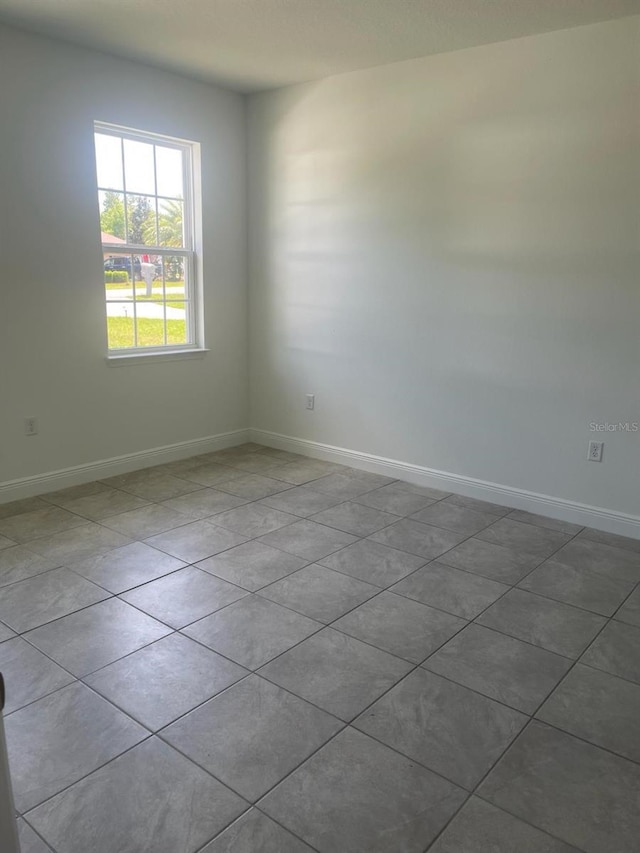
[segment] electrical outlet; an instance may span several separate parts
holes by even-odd
[[[589,461],[600,462],[602,461],[604,443],[596,441],[589,441],[588,452],[587,458]]]
[[[314,410],[315,402],[315,395],[311,394],[305,395],[305,402],[306,400],[305,406],[307,410]]]
[[[38,423],[37,418],[33,417],[29,417],[24,419],[24,435],[28,436],[38,435]]]

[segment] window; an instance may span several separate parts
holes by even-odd
[[[200,347],[198,294],[196,286],[196,266],[194,214],[193,159],[195,144],[100,123],[95,123],[95,142],[98,196],[100,214],[109,355],[121,355],[187,350]]]

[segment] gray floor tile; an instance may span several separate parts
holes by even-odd
[[[451,613],[465,619],[472,619],[503,595],[509,588],[503,584],[435,562],[423,567],[392,587],[391,591]]]
[[[351,500],[358,496],[390,483],[391,479],[383,476],[360,471],[356,472],[352,469],[344,469],[338,473],[334,473],[313,481],[313,489],[344,500]]]
[[[109,597],[108,592],[65,568],[58,568],[12,585],[4,587],[0,601],[0,619],[15,631],[21,633],[46,623]]]
[[[533,714],[565,674],[572,663],[568,659],[472,623],[424,662],[423,667],[528,714]]]
[[[336,621],[332,627],[371,645],[418,664],[465,626],[466,622],[457,617],[404,597],[388,592],[383,592]]]
[[[464,800],[464,793],[457,787],[353,729],[347,729],[325,746],[262,800],[259,807],[322,853],[422,853]]]
[[[164,553],[141,542],[134,542],[128,545],[111,550],[105,554],[99,555],[77,562],[70,563],[70,569],[115,594],[120,593],[173,572],[185,566],[184,562]]]
[[[259,452],[262,454],[268,455],[279,460],[281,463],[299,461],[303,461],[309,457],[293,452],[277,449],[272,447],[262,446]]]
[[[195,490],[199,487],[192,482],[164,473],[148,469],[138,471],[110,478],[102,481],[103,483],[130,493],[147,500],[156,502],[166,500]]]
[[[20,637],[16,637],[0,644],[0,670],[4,678],[6,695],[4,713],[8,714],[72,682],[74,678],[68,673]]]
[[[435,501],[442,500],[452,496],[450,492],[434,488],[416,485],[402,480],[397,480],[393,485],[398,489],[413,494],[429,498]]]
[[[292,487],[287,490],[265,498],[260,501],[261,505],[268,506],[301,517],[307,517],[340,503],[340,499],[322,493],[315,490],[310,486],[303,485],[296,487]]]
[[[41,497],[33,497],[0,504],[0,519],[5,519],[12,516],[21,515],[46,508],[47,504]]]
[[[630,551],[640,553],[640,539],[632,538],[607,532],[589,528],[584,528],[579,535],[580,539],[586,539]]]
[[[249,541],[198,563],[197,567],[250,591],[258,590],[284,577],[301,568],[306,564],[305,560],[258,542]]]
[[[43,494],[40,498],[46,502],[64,507],[67,502],[81,498],[109,491],[112,487],[109,486],[100,481],[92,481],[90,482],[68,487]]]
[[[110,599],[28,632],[27,639],[46,654],[75,675],[81,677],[170,633],[171,629],[137,610],[119,599]]]
[[[386,587],[396,582],[425,564],[424,558],[377,543],[370,540],[360,540],[319,561],[323,565],[335,570],[380,587]]]
[[[417,512],[411,516],[413,520],[469,535],[476,533],[480,531],[496,521],[496,516],[489,513],[480,512],[476,510],[441,501]]]
[[[583,529],[582,525],[572,523],[521,510],[513,510],[508,517],[510,520],[530,524],[552,530],[572,535],[576,535]]]
[[[212,842],[203,849],[201,853],[259,853],[306,853],[314,853],[311,848],[256,809],[252,809],[243,815]]]
[[[360,537],[364,537],[381,529],[398,520],[398,516],[354,502],[346,502],[322,511],[311,517],[311,520]]]
[[[190,521],[187,516],[174,510],[169,510],[165,506],[157,504],[148,505],[103,519],[102,524],[106,527],[133,538],[145,538],[186,524]]]
[[[0,551],[0,587],[27,579],[50,569],[58,567],[61,563],[53,559],[43,558],[25,546],[20,545]]]
[[[243,474],[237,471],[241,476],[217,484],[218,489],[248,500],[256,500],[272,495],[290,488],[290,484],[280,480],[256,474]]]
[[[614,616],[616,620],[640,627],[640,587],[638,587],[627,599]]]
[[[198,708],[164,730],[162,737],[249,801],[256,801],[337,732],[343,725],[337,719],[261,678],[253,675]]]
[[[481,512],[489,513],[501,518],[511,512],[512,508],[490,502],[469,497],[457,494],[453,494],[445,499],[447,503],[451,503]]]
[[[147,503],[145,499],[136,496],[113,488],[106,488],[104,490],[92,495],[81,497],[65,502],[64,507],[71,512],[75,513],[84,518],[95,521],[142,507]]]
[[[316,564],[312,564],[262,589],[259,594],[268,599],[319,621],[324,622],[331,622],[378,593],[379,588]]]
[[[93,851],[103,853],[140,853],[147,850],[156,853],[194,853],[246,809],[246,802],[156,737],[141,744],[34,810],[28,817],[33,826],[59,851],[66,853],[87,853]]]
[[[182,513],[192,520],[200,520],[245,504],[245,499],[211,488],[202,488],[194,492],[162,502],[161,506],[169,510]]]
[[[479,795],[515,815],[588,853],[635,853],[640,832],[640,811],[637,806],[640,793],[640,766],[541,723],[532,722],[479,788]]]
[[[34,551],[41,556],[59,565],[88,558],[97,554],[104,553],[114,548],[130,543],[131,538],[92,522],[87,522],[83,526],[59,533],[52,536],[31,541],[29,545],[30,550]]]
[[[13,713],[5,718],[7,743],[16,807],[21,812],[25,812],[97,768],[142,740],[148,735],[147,731],[83,685],[76,682]]]
[[[571,540],[571,535],[512,520],[508,518],[502,518],[476,535],[485,541],[506,546],[518,551],[523,551],[542,559],[547,557]]]
[[[527,722],[525,715],[423,669],[418,669],[410,674],[355,721],[356,727],[467,789],[471,790],[483,777]]]
[[[414,494],[399,487],[397,483],[393,483],[353,498],[358,503],[384,511],[399,516],[404,517],[423,509],[433,503],[435,499],[418,494]]]
[[[540,562],[539,558],[523,552],[518,552],[500,545],[492,544],[476,538],[470,538],[455,547],[440,557],[439,562],[461,569],[507,584],[515,584],[531,571]]]
[[[122,599],[172,627],[178,629],[198,620],[247,595],[247,591],[192,566],[183,569],[122,594]]]
[[[299,520],[297,516],[255,503],[251,503],[219,514],[209,520],[216,525],[233,531],[249,538],[257,537],[278,529]]]
[[[554,558],[558,561],[582,570],[589,571],[615,579],[636,583],[640,582],[640,554],[624,549],[577,537],[555,554]]]
[[[269,472],[274,468],[283,464],[272,457],[256,452],[254,453],[245,455],[236,459],[229,463],[233,467],[245,472],[261,474],[264,473],[268,476],[270,476]]]
[[[611,620],[581,658],[581,662],[635,682],[640,683],[640,628]]]
[[[350,720],[406,674],[411,667],[408,663],[327,627],[321,632],[307,639],[261,669],[260,673],[270,680],[344,720]]]
[[[272,546],[310,561],[316,561],[356,541],[354,536],[308,520],[301,520],[261,537],[260,542]]]
[[[158,730],[212,697],[246,675],[246,670],[182,635],[172,634],[115,662],[85,678],[87,684],[151,730]]]
[[[519,587],[546,597],[582,608],[606,616],[611,616],[633,588],[633,583],[614,579],[555,561],[551,559],[542,564],[520,582]]]
[[[244,542],[246,537],[213,525],[207,521],[196,521],[175,529],[150,537],[146,543],[188,563],[200,561]]]
[[[194,483],[199,486],[216,487],[240,478],[244,476],[243,472],[228,466],[215,462],[207,462],[209,463],[195,464],[190,468],[183,470],[180,476],[184,479]]]
[[[536,714],[539,719],[627,758],[640,762],[640,686],[601,671],[577,664]]]
[[[434,559],[459,543],[466,535],[424,524],[408,519],[404,519],[372,535],[370,540],[420,556],[426,559]]]
[[[606,623],[606,619],[598,615],[518,589],[513,589],[477,618],[479,623],[488,627],[570,658],[577,658]]]
[[[18,821],[18,827],[20,847],[21,853],[52,853],[51,849],[44,842],[21,817]]]
[[[184,633],[251,670],[256,669],[321,628],[320,623],[254,595],[250,595],[186,628]]]
[[[14,515],[0,520],[0,534],[17,543],[23,544],[31,540],[51,535],[86,524],[86,520],[65,510],[55,506],[47,505],[44,508],[18,515]]]
[[[314,481],[329,474],[343,470],[343,466],[309,458],[281,464],[276,468],[270,468],[267,475],[286,482],[289,484],[300,485]]]
[[[429,853],[579,853],[577,849],[560,841],[486,802],[476,797],[471,797],[433,845],[429,849]]]

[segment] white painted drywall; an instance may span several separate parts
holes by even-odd
[[[250,344],[252,423],[255,427],[632,514],[640,511],[640,433],[605,433],[605,460],[599,465],[585,460],[592,422],[640,421],[640,283],[638,257],[640,174],[638,123],[640,17],[636,17],[355,72],[250,98]],[[305,411],[304,393],[315,393],[315,412]]]
[[[245,106],[242,96],[181,77],[0,26],[0,482],[246,427],[247,413]],[[106,333],[92,134],[95,119],[194,140],[201,143],[206,344],[211,350],[202,360],[177,361],[112,368],[105,363]],[[28,438],[23,435],[23,417],[39,418],[40,435]]]

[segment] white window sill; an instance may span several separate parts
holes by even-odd
[[[147,364],[170,361],[177,361],[197,359],[202,359],[210,350],[206,348],[189,349],[160,352],[152,352],[130,353],[123,355],[110,355],[106,357],[106,361],[109,367],[118,367],[122,366]]]

